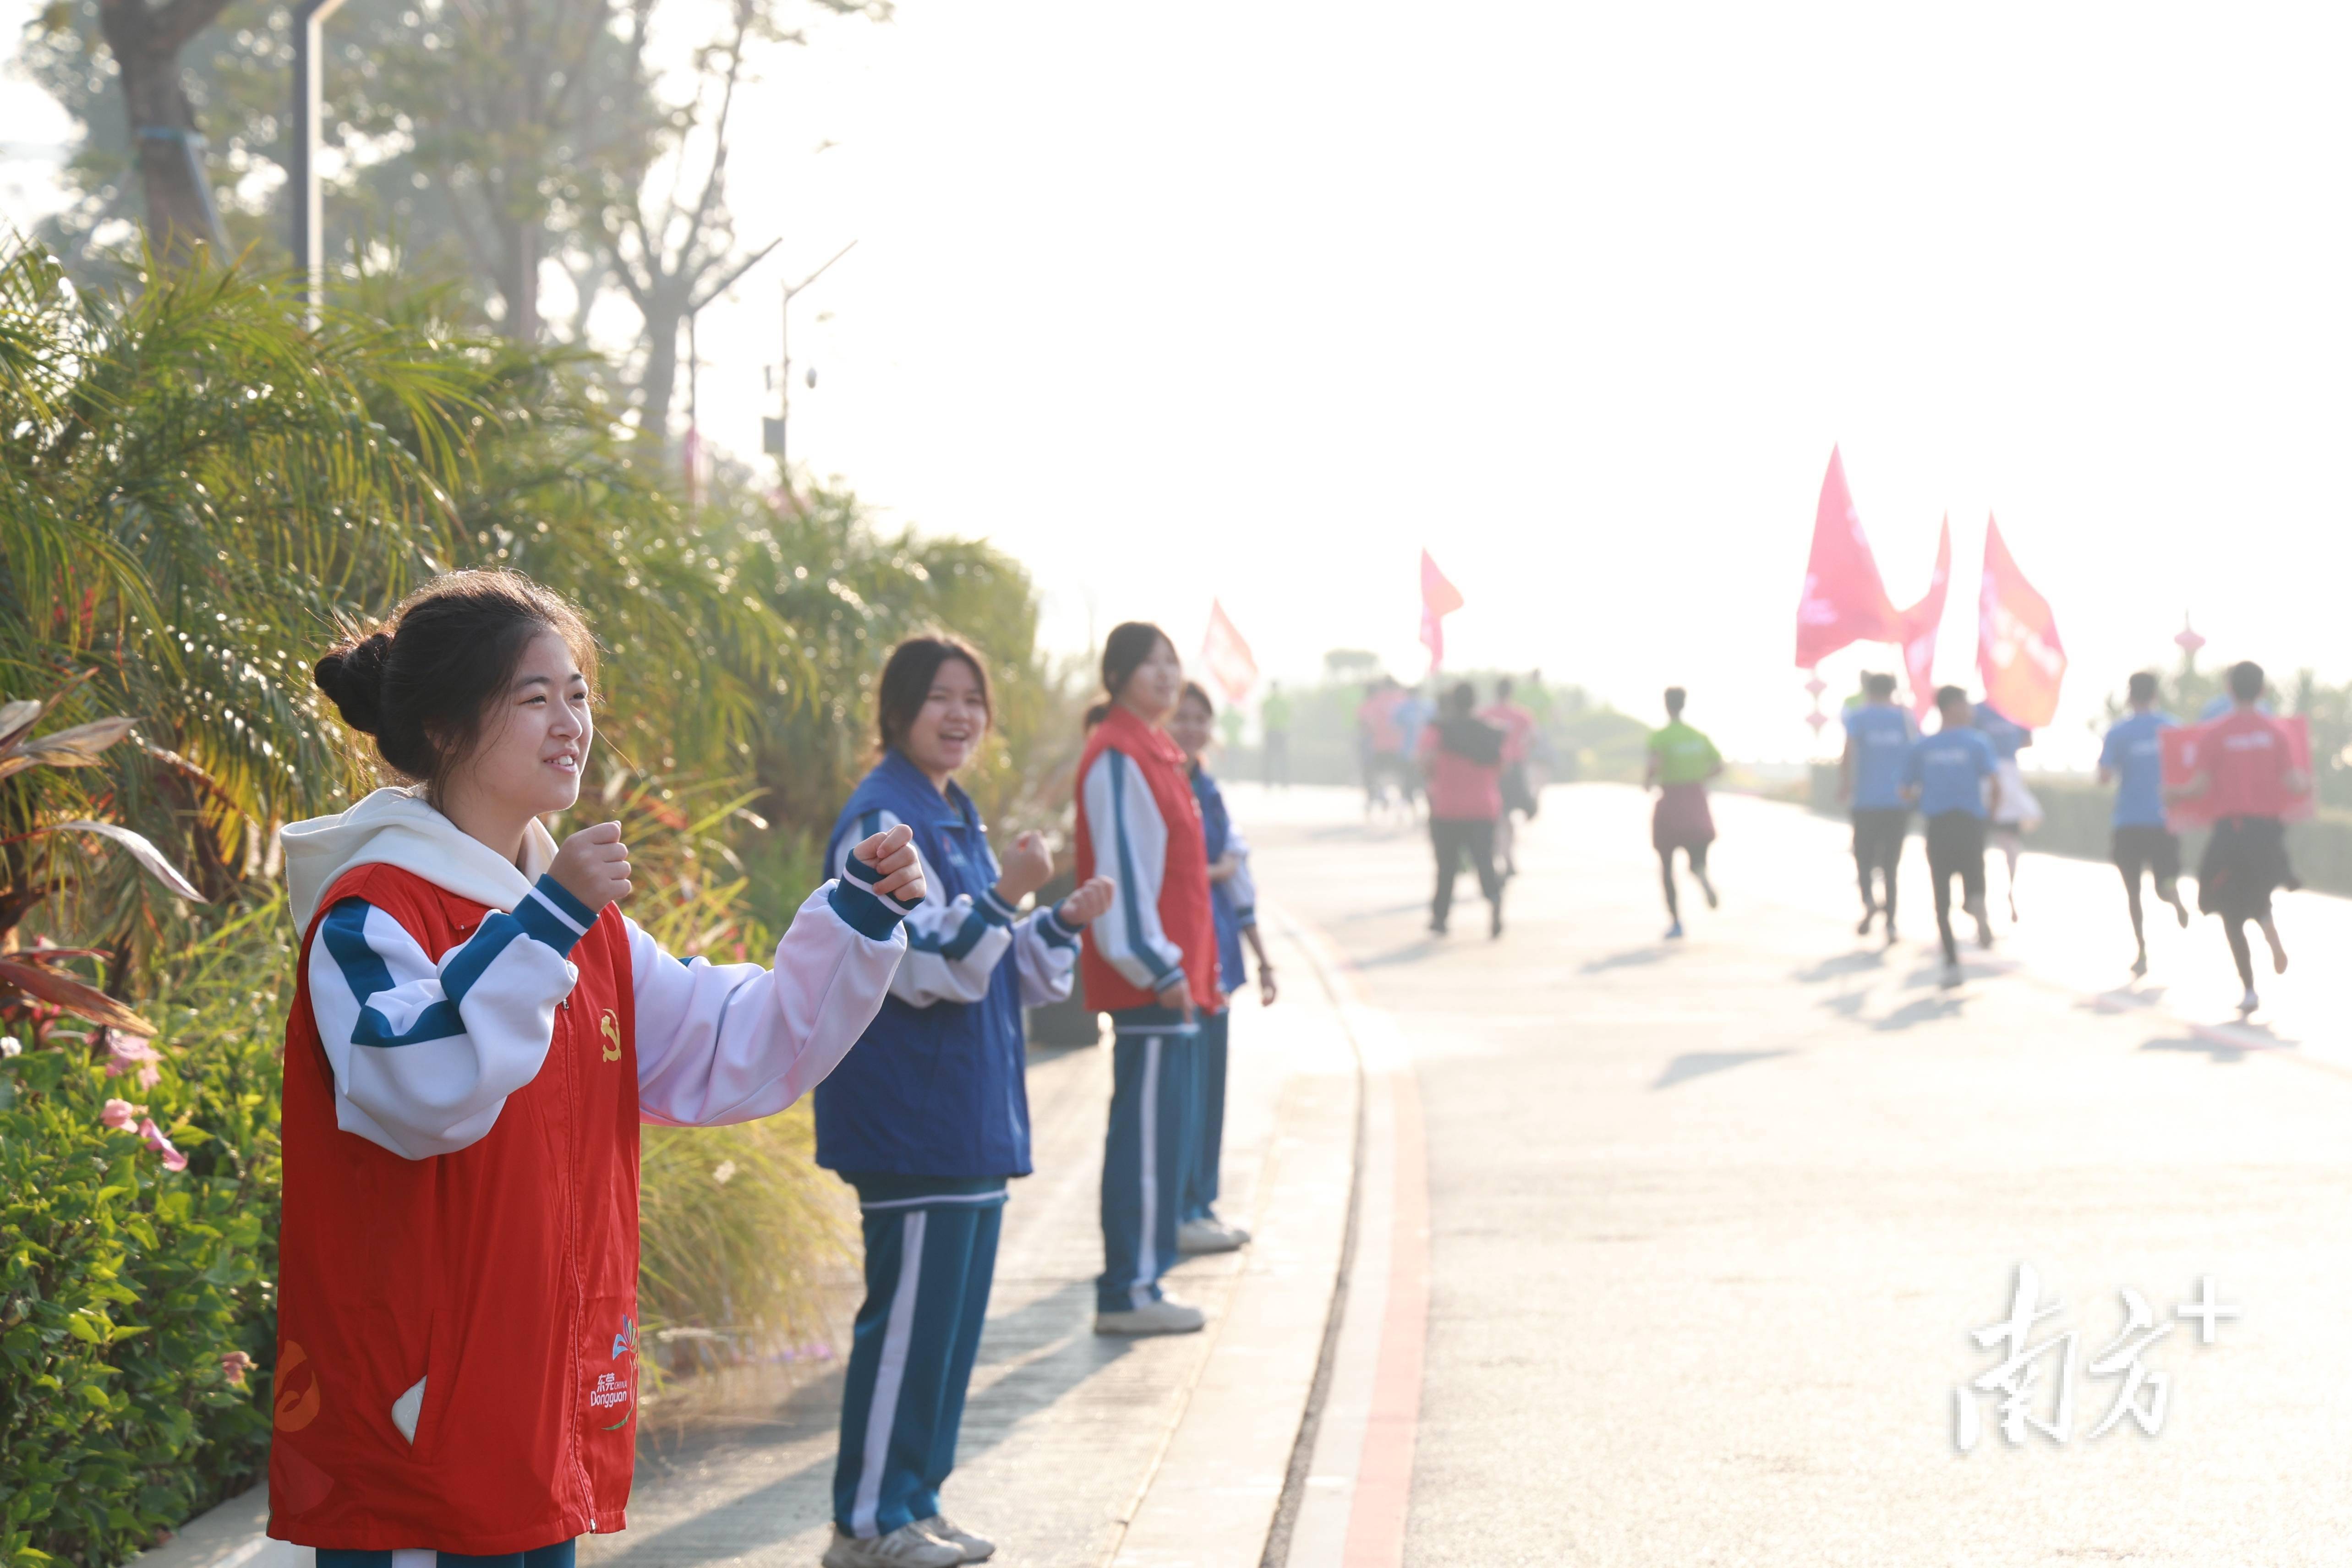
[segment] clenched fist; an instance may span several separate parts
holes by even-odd
[[[926,895],[926,885],[917,852],[911,844],[912,829],[902,823],[858,842],[851,852],[855,858],[876,870],[879,877],[871,889],[876,894],[895,899],[907,905],[920,903]]]
[[[1034,830],[1022,832],[1012,842],[1002,858],[1000,879],[994,892],[1007,904],[1015,906],[1053,877],[1053,858],[1044,835]]]
[[[632,890],[628,854],[618,821],[609,821],[580,830],[564,840],[547,873],[593,913],[627,895]]]
[[[1078,886],[1055,910],[1056,917],[1064,925],[1073,929],[1081,928],[1107,912],[1116,894],[1116,884],[1111,878],[1097,876]]]

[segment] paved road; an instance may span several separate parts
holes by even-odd
[[[1842,828],[1766,801],[1720,801],[1722,911],[1689,915],[1690,939],[1665,946],[1643,798],[1630,789],[1557,789],[1523,843],[1506,937],[1424,936],[1427,848],[1416,829],[1370,826],[1335,792],[1236,793],[1267,896],[1318,925],[1352,964],[1357,992],[1393,1016],[1417,1076],[1429,1142],[1431,1320],[1404,1556],[1407,1563],[2295,1563],[2352,1561],[2352,1071],[2339,954],[2352,950],[2352,905],[2304,894],[2283,900],[2282,919],[2301,968],[2266,988],[2278,1021],[2247,1031],[2225,1022],[2235,988],[2215,923],[2156,934],[2151,983],[2124,986],[2129,938],[2111,871],[2029,856],[2018,927],[1956,994],[1938,991],[1920,849],[1910,847],[1906,942],[1885,954],[1860,941]],[[1991,1406],[1973,1453],[1955,1448],[1955,1386],[1995,1365],[1969,1332],[2005,1318],[2021,1263],[2063,1305],[2033,1336],[2079,1331],[2071,1441],[2007,1444]],[[2122,1327],[2124,1286],[2175,1327],[2142,1358],[2169,1381],[2159,1435],[2124,1423],[2094,1440],[2121,1383],[2088,1369]],[[2173,1312],[2208,1274],[2243,1313],[2206,1347]]]

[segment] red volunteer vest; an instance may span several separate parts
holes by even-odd
[[[336,1126],[332,1078],[310,1006],[306,972],[318,917],[304,940],[284,1062],[282,1221],[268,1534],[308,1546],[376,1551],[419,1547],[477,1555],[515,1552],[624,1527],[635,1443],[639,1143],[632,979],[625,927],[609,905],[571,955],[580,979],[557,1013],[551,1047],[537,1077],[509,1098],[487,1138],[457,1153],[414,1162]],[[355,895],[392,916],[435,956],[463,943],[489,912],[402,869],[371,864],[337,879],[318,909]],[[421,1377],[427,1381],[413,1446],[392,1422],[392,1405]]]
[[[1181,748],[1165,734],[1146,725],[1127,709],[1114,705],[1109,715],[1088,735],[1077,772],[1076,875],[1080,883],[1097,874],[1094,843],[1085,804],[1085,781],[1102,752],[1117,749],[1143,777],[1168,832],[1166,864],[1157,909],[1163,932],[1179,948],[1194,1004],[1202,1013],[1222,1010],[1216,943],[1202,821]],[[1115,1011],[1158,1005],[1157,996],[1130,983],[1097,952],[1090,928],[1082,945],[1081,975],[1087,1006],[1096,1010]],[[1104,873],[1117,878],[1116,866]]]

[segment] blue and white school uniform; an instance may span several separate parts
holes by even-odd
[[[895,749],[860,782],[833,831],[827,863],[840,864],[859,841],[902,822],[911,827],[927,895],[904,920],[909,949],[872,1025],[815,1097],[816,1159],[857,1189],[863,1218],[866,1297],[856,1316],[846,1376],[834,1496],[836,1523],[867,1539],[941,1512],[937,1492],[952,1468],[962,1408],[987,1306],[1007,1180],[1032,1171],[1023,1010],[1069,996],[1079,937],[1046,908],[1022,915],[993,894],[1001,872],[971,799],[951,781],[944,793]]]
[[[1239,866],[1233,877],[1211,885],[1217,948],[1220,989],[1230,998],[1247,983],[1241,932],[1256,925],[1255,885],[1250,871],[1248,844],[1232,823],[1227,805],[1214,779],[1195,763],[1191,771],[1192,788],[1201,809],[1206,860],[1213,865],[1229,852],[1238,857]],[[1194,1063],[1195,1102],[1192,1111],[1193,1146],[1179,1210],[1179,1222],[1212,1218],[1219,1185],[1227,1071],[1231,1007],[1201,1018]]]

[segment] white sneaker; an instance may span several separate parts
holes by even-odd
[[[836,1523],[834,1538],[822,1558],[823,1568],[955,1568],[966,1560],[961,1546],[929,1533],[912,1523],[875,1538],[863,1538],[843,1531]]]
[[[914,1522],[914,1527],[939,1540],[958,1547],[961,1552],[961,1561],[966,1563],[976,1563],[987,1561],[996,1551],[995,1543],[960,1528],[941,1515],[935,1515]]]
[[[1249,1231],[1211,1217],[1186,1221],[1179,1226],[1178,1250],[1186,1255],[1228,1252],[1248,1244]]]
[[[2258,995],[2252,988],[2248,988],[2237,1009],[2242,1019],[2249,1017],[2257,1010],[2260,1005]]]
[[[1139,1336],[1197,1332],[1205,1325],[1205,1314],[1199,1308],[1167,1296],[1137,1308],[1118,1312],[1097,1312],[1093,1331],[1097,1334]]]

